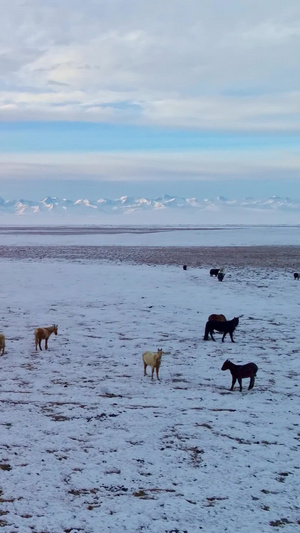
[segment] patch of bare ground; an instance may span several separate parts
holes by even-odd
[[[219,501],[223,501],[228,499],[228,497],[207,497],[206,500],[207,503],[205,504],[209,507],[214,507],[217,502]]]
[[[286,518],[282,518],[272,521],[270,521],[270,526],[277,528],[281,528],[287,525],[289,525],[294,524],[295,526],[296,527],[300,525],[300,520],[299,520],[295,523]]]
[[[150,499],[154,500],[157,499],[157,495],[158,495],[165,492],[166,493],[174,493],[175,496],[176,494],[176,490],[174,489],[150,488],[146,489],[140,489],[132,494],[134,495],[132,496],[142,499]]]
[[[254,246],[196,247],[181,247],[171,246],[167,247],[151,246],[45,246],[0,246],[0,257],[15,260],[65,260],[69,262],[88,261],[96,261],[129,263],[153,265],[178,265],[187,264],[191,267],[209,267],[216,264],[225,264],[229,267],[242,268],[246,267],[273,268],[286,269],[287,267],[292,270],[297,268],[300,263],[300,246],[282,245],[278,246]]]

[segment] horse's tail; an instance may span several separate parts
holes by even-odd
[[[205,333],[203,339],[204,340],[208,340],[209,328],[209,322],[207,322],[205,328]]]
[[[38,341],[39,341],[38,336],[38,331],[36,328],[35,333],[35,347],[37,351]]]

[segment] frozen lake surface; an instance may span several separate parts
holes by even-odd
[[[89,245],[100,246],[104,245],[135,246],[233,246],[278,245],[300,245],[300,226],[230,226],[187,227],[135,226],[39,226],[0,226],[0,244],[31,245],[41,245],[46,244],[51,245]]]

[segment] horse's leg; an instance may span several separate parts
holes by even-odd
[[[155,366],[152,366],[151,369],[151,378],[153,381],[154,367]]]
[[[233,333],[231,332],[229,332],[231,339],[232,342],[235,342],[233,338]]]
[[[242,378],[238,378],[238,380],[240,387],[240,392],[242,392]]]
[[[157,379],[160,380],[159,375],[159,367],[157,364],[156,369],[156,371]]]
[[[148,375],[147,374],[146,370],[147,366],[147,365],[144,361],[144,376]]]
[[[48,350],[48,339],[45,339],[45,350]]]
[[[232,376],[232,385],[230,390],[233,391],[236,380],[236,379],[237,378]]]
[[[210,334],[213,341],[215,341],[215,339],[213,335],[213,333],[211,330]]]
[[[222,339],[222,342],[224,342],[225,337],[228,332],[226,332],[228,331],[224,332]]]
[[[252,389],[254,385],[255,380],[255,376],[252,376],[250,379],[249,387],[248,390]]]
[[[41,339],[39,339],[38,343],[39,341],[39,347],[42,352],[41,341]]]

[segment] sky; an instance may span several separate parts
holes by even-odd
[[[234,197],[279,195],[300,198],[300,72],[299,65],[300,31],[300,5],[298,0],[281,1],[199,0],[110,0],[71,0],[1,0],[0,31],[0,197],[29,196],[36,200],[47,194],[65,195],[71,199],[81,194],[92,197],[103,196],[176,194],[201,197],[223,195]]]

